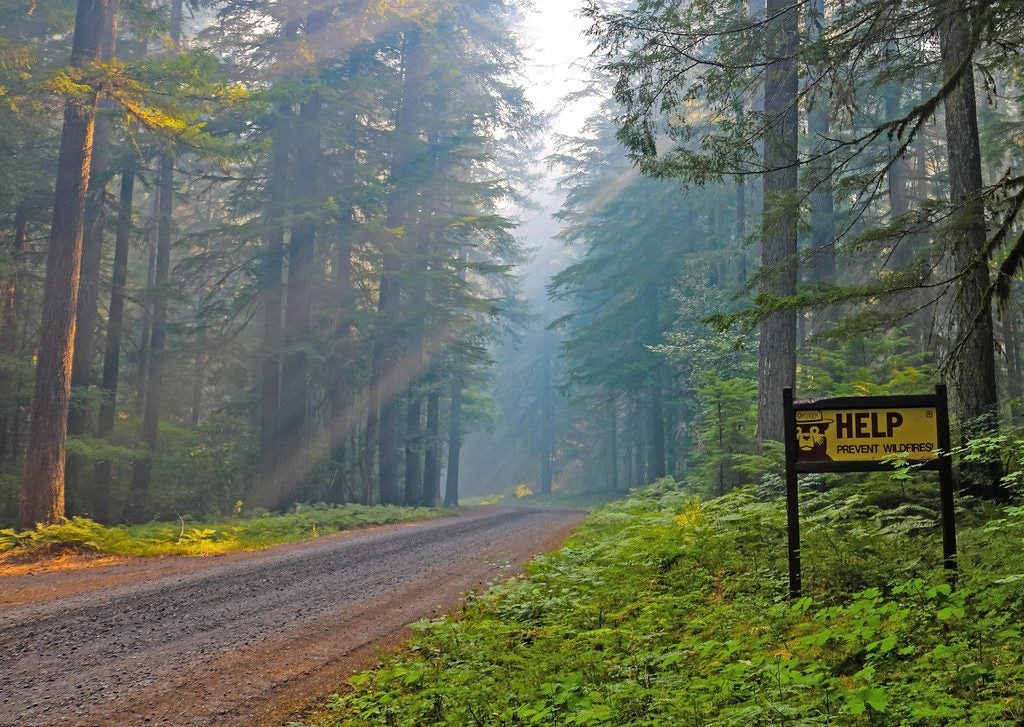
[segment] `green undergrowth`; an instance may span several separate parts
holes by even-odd
[[[524,507],[547,507],[564,508],[576,510],[593,510],[626,497],[625,493],[603,492],[554,492],[549,495],[529,495],[509,501],[508,505],[518,505]]]
[[[0,552],[44,546],[78,548],[114,555],[140,556],[187,555],[213,555],[232,551],[249,550],[324,536],[341,531],[377,525],[417,521],[454,513],[434,509],[350,504],[334,507],[324,505],[304,506],[287,514],[267,514],[257,517],[238,517],[229,520],[158,522],[136,525],[107,527],[86,518],[74,517],[55,525],[19,532],[9,529],[0,530]]]
[[[536,493],[521,489],[483,498],[478,498],[469,502],[480,505],[493,505],[497,504],[530,507],[557,508],[592,510],[627,497],[627,493],[623,492],[591,491],[575,493],[573,492],[557,491],[547,494]]]
[[[953,589],[941,568],[934,483],[887,482],[877,476],[866,485],[847,484],[802,496],[805,597],[787,599],[784,502],[747,488],[704,502],[666,480],[595,512],[562,550],[532,562],[527,577],[511,580],[471,599],[461,617],[420,623],[410,648],[376,670],[359,675],[312,720],[317,725],[737,725],[1019,725],[1024,723],[1024,557],[1024,508],[973,504],[960,512],[961,577]]]

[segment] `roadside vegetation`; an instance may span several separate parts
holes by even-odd
[[[12,551],[23,551],[29,555],[39,547],[74,548],[117,556],[213,555],[234,551],[251,550],[329,535],[342,531],[378,525],[418,521],[454,513],[440,509],[350,504],[342,506],[316,505],[297,507],[285,514],[264,513],[217,520],[201,520],[181,519],[177,522],[154,522],[138,525],[108,527],[86,518],[74,517],[57,524],[18,532],[12,529],[0,529],[0,555]]]
[[[587,510],[592,510],[623,498],[627,494],[621,491],[596,490],[574,491],[567,491],[556,486],[550,493],[534,492],[528,485],[520,485],[495,495],[465,500],[467,505],[507,505],[531,507],[548,507]]]
[[[779,724],[1017,725],[1024,721],[1024,577],[1018,557],[1024,531],[1024,508],[964,498],[959,503],[961,574],[953,588],[942,569],[935,483],[877,475],[829,482],[806,480],[803,502],[805,597],[791,602],[786,596],[785,507],[771,478],[709,500],[668,478],[595,512],[562,551],[533,561],[528,576],[504,583],[471,600],[461,616],[418,624],[411,647],[378,670],[358,675],[313,723],[320,725],[756,725]]]

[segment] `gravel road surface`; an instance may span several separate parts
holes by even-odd
[[[459,517],[363,531],[223,558],[135,560],[79,570],[0,577],[0,725],[278,725],[339,686],[345,676],[373,664],[379,651],[401,645],[410,622],[453,610],[467,591],[507,577],[533,556],[556,547],[584,517],[577,511],[506,508],[492,508]]]

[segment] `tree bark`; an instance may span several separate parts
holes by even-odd
[[[609,439],[610,461],[610,488],[613,492],[619,489],[618,446],[618,423],[617,398],[613,396],[609,401]]]
[[[942,69],[947,80],[960,73],[960,80],[944,102],[951,202],[954,206],[948,229],[949,249],[956,276],[949,324],[956,343],[950,353],[953,376],[954,408],[964,437],[991,433],[998,425],[995,416],[998,404],[992,314],[987,298],[990,282],[983,201],[981,195],[983,185],[973,72],[971,37],[972,18],[968,9],[954,0],[945,3],[946,14],[940,30]],[[961,480],[973,494],[993,497],[999,489],[1000,466],[998,460],[961,468]]]
[[[348,483],[347,452],[350,436],[354,427],[354,417],[350,408],[352,404],[351,386],[352,382],[346,363],[342,359],[334,363],[330,395],[329,451],[337,469],[335,490],[343,496]],[[335,293],[335,299],[340,311],[340,319],[335,330],[336,341],[346,346],[353,331],[353,324],[349,312],[354,304],[353,297],[352,266],[351,254],[352,248],[351,236],[355,227],[353,216],[350,212],[340,226],[338,242],[335,249],[333,265]]]
[[[148,256],[146,286],[146,298],[143,302],[141,312],[142,316],[140,336],[140,348],[136,387],[135,412],[136,416],[141,416],[145,408],[145,396],[147,388],[149,372],[152,325],[152,300],[148,299],[154,287],[156,278],[156,247],[151,231],[147,236]],[[153,211],[150,219],[151,225],[159,218],[159,189],[155,189],[152,195],[153,203]]]
[[[169,297],[171,241],[174,200],[174,158],[169,152],[160,157],[159,188],[159,214],[158,218],[149,366],[142,426],[142,439],[150,451],[149,456],[137,461],[133,470],[129,510],[131,518],[136,521],[143,520],[152,474],[153,460],[157,450],[159,421],[162,409],[165,382],[167,321]],[[170,13],[170,37],[173,55],[180,51],[182,24],[182,0],[171,0]]]
[[[461,432],[461,409],[463,390],[462,378],[457,375],[451,386],[451,401],[449,417],[449,439],[445,494],[444,505],[449,508],[457,507],[459,503],[459,471],[462,433]]]
[[[132,156],[122,167],[111,284],[111,293],[108,314],[101,386],[102,395],[97,426],[98,436],[107,437],[113,431],[115,420],[120,368],[120,354],[123,329],[129,248],[132,228],[132,210],[136,172],[136,159]],[[112,484],[112,463],[108,461],[98,462],[95,469],[96,495],[94,506],[94,515],[101,523],[109,520],[109,491]]]
[[[427,407],[426,420],[424,477],[421,504],[425,507],[434,507],[438,502],[440,495],[440,444],[439,433],[440,411],[440,393],[437,389],[436,381],[432,380],[430,390],[427,395]]]
[[[812,152],[816,157],[811,166],[811,183],[813,187],[809,196],[811,227],[811,259],[809,281],[813,283],[834,284],[836,280],[836,272],[833,173],[831,161],[827,154],[831,146],[831,105],[829,97],[824,88],[818,85],[811,94],[808,113],[808,127]],[[814,40],[820,35],[824,21],[824,0],[812,0],[808,5],[809,14],[808,23],[810,39]],[[818,315],[815,319],[823,324],[814,326],[813,332],[819,332],[828,322],[828,316]],[[811,72],[818,80],[824,73],[824,68],[813,66]]]
[[[152,302],[151,330],[145,400],[141,432],[143,441],[150,451],[146,457],[137,461],[134,465],[128,516],[134,521],[141,521],[144,517],[147,496],[151,480],[153,461],[158,445],[158,429],[163,400],[164,374],[166,363],[166,333],[170,271],[170,256],[174,187],[174,164],[172,156],[166,155],[160,158],[159,187],[159,207]]]
[[[736,236],[738,248],[737,282],[741,286],[745,285],[748,277],[747,262],[747,254],[745,243],[747,232],[747,194],[745,178],[741,175],[736,182]]]
[[[262,345],[260,369],[260,459],[261,494],[257,496],[259,506],[272,507],[274,503],[269,499],[279,460],[280,448],[278,438],[280,425],[281,339],[283,299],[284,220],[287,213],[288,165],[290,153],[291,109],[287,104],[277,107],[272,134],[272,145],[267,184],[266,231],[261,286],[262,308]]]
[[[1003,322],[1007,371],[1007,393],[1011,401],[1011,417],[1015,422],[1020,416],[1020,410],[1024,402],[1024,374],[1021,364],[1019,323],[1015,301],[1011,301],[1004,315]]]
[[[198,428],[201,420],[201,408],[206,375],[207,359],[204,336],[200,335],[200,339],[198,343],[198,349],[194,355],[191,396],[190,401],[190,422],[192,430]]]
[[[649,430],[647,462],[649,468],[648,475],[651,480],[666,476],[666,450],[662,384],[662,366],[653,353],[648,353],[649,360],[646,386],[650,400],[649,419]],[[647,328],[645,342],[647,346],[654,346],[661,343],[662,335],[659,311],[658,290],[656,282],[652,281],[646,284],[643,290],[642,299]]]
[[[94,365],[100,282],[104,230],[106,223],[105,202],[110,152],[111,121],[107,115],[100,113],[96,117],[93,144],[93,152],[84,214],[82,256],[80,273],[71,379],[71,387],[86,392],[95,385]],[[104,18],[100,48],[101,59],[105,61],[113,58],[116,47],[116,34],[119,0],[109,0],[109,6]],[[71,406],[69,411],[68,434],[73,435],[85,434],[89,429],[92,413],[85,397],[77,406]],[[69,461],[66,467],[77,469],[77,465]],[[109,106],[109,102],[100,102],[101,109]],[[69,476],[69,487],[77,478]]]
[[[795,295],[797,276],[797,211],[795,201],[798,168],[797,153],[797,72],[795,58],[797,31],[797,9],[789,0],[767,0],[769,44],[765,86],[765,113],[767,125],[764,142],[764,162],[762,252],[763,292],[773,296]],[[757,439],[759,444],[769,440],[782,442],[784,435],[782,401],[782,389],[795,386],[796,310],[773,311],[761,322],[759,341],[759,381]]]
[[[0,281],[0,355],[11,357],[8,363],[0,362],[0,407],[0,461],[17,459],[18,445],[15,434],[19,418],[20,398],[19,364],[17,360],[19,316],[21,312],[23,254],[27,230],[27,209],[24,203],[19,203],[15,210],[11,250],[15,271],[9,280]]]
[[[555,438],[554,415],[553,383],[552,368],[553,347],[550,331],[545,331],[543,335],[543,343],[541,381],[542,390],[541,395],[541,415],[542,419],[540,430],[541,442],[540,493],[545,494],[550,494],[553,487],[554,469],[554,442]]]
[[[41,334],[38,351],[24,474],[21,490],[18,521],[21,528],[54,523],[64,516],[64,468],[77,293],[81,260],[84,210],[91,160],[97,93],[90,92],[84,96],[66,101],[58,160],[54,206],[43,290]],[[71,64],[80,68],[99,58],[103,24],[110,0],[79,0],[77,5]]]
[[[309,433],[309,358],[307,348],[311,325],[315,250],[320,206],[321,136],[323,97],[315,90],[307,101],[301,103],[295,130],[295,178],[291,185],[295,192],[294,205],[295,221],[292,225],[289,240],[284,342],[286,353],[282,362],[280,435],[283,439],[283,461],[298,463],[305,461],[304,452]],[[302,478],[300,468],[292,467],[290,472],[282,472],[276,508],[281,510],[292,501]],[[306,38],[315,38],[322,30],[327,18],[325,13],[319,11],[310,13],[305,23]]]
[[[398,341],[401,322],[401,277],[406,270],[404,249],[410,240],[403,236],[402,242],[396,241],[384,250],[377,320],[381,322],[374,346],[370,410],[367,429],[375,428],[377,432],[378,472],[381,503],[397,504],[399,499],[398,482],[398,445],[397,428],[398,416],[397,395],[401,387],[388,380],[398,373],[396,364],[404,356]],[[421,33],[415,28],[405,34],[403,53],[403,93],[396,114],[391,172],[391,191],[388,205],[387,226],[393,230],[403,229],[411,220],[415,206],[411,184],[415,176],[415,151],[419,136],[420,98],[419,81],[424,70]],[[379,419],[375,415],[379,406]]]

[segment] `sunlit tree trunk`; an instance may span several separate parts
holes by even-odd
[[[83,239],[71,379],[71,387],[85,393],[95,384],[94,365],[104,230],[106,223],[105,202],[110,152],[111,118],[101,112],[96,118],[93,145],[93,152],[84,214]],[[110,0],[103,24],[100,53],[102,60],[109,60],[115,54],[118,0]],[[82,404],[69,408],[68,434],[73,435],[85,434],[89,429],[92,414],[84,396]],[[77,484],[71,470],[79,468],[72,457],[67,463],[69,489]],[[102,108],[108,107],[109,103],[101,103]]]
[[[90,168],[97,96],[95,91],[66,101],[58,160],[54,206],[43,288],[41,332],[37,358],[24,473],[21,490],[18,522],[22,528],[55,522],[64,516],[64,462],[77,296],[81,260],[84,208]],[[74,67],[82,67],[99,58],[103,24],[110,0],[78,0],[71,63]]]

